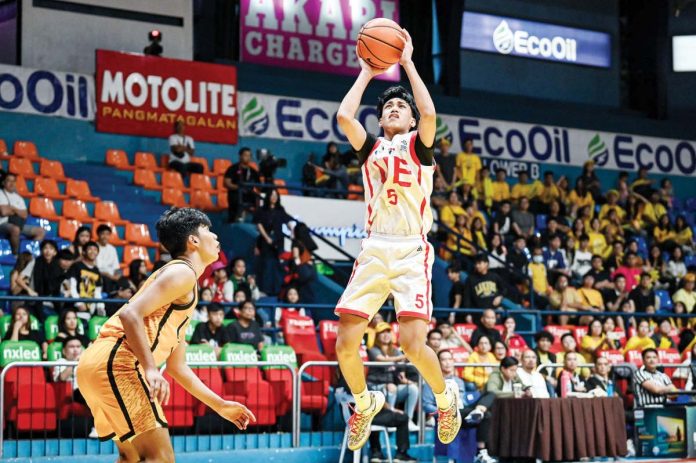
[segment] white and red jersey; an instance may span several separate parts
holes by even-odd
[[[405,236],[426,235],[430,231],[433,220],[430,204],[430,198],[433,187],[434,162],[431,166],[422,165],[416,153],[416,146],[418,134],[415,130],[406,134],[395,135],[391,140],[381,137],[376,140],[362,167],[363,179],[367,209],[365,230],[369,233],[377,233],[385,235],[401,235]]]

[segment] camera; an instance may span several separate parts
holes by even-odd
[[[150,44],[144,48],[143,53],[150,56],[160,56],[163,52],[163,47],[161,46],[162,36],[161,31],[157,30],[153,30],[149,32],[148,37]]]
[[[257,157],[259,160],[259,168],[260,174],[268,180],[273,178],[277,169],[280,167],[287,167],[287,159],[275,157],[269,150],[263,148],[258,150],[257,151]]]

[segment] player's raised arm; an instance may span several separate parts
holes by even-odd
[[[167,372],[183,387],[192,395],[223,417],[236,425],[239,429],[245,430],[250,421],[255,422],[256,418],[248,408],[238,402],[228,401],[221,398],[203,383],[194,373],[186,363],[185,353],[187,343],[181,343],[172,353],[167,362]]]
[[[427,88],[418,73],[412,60],[413,46],[411,37],[407,30],[403,29],[404,46],[401,57],[400,62],[406,73],[410,82],[415,102],[420,115],[420,120],[418,124],[418,133],[421,141],[425,147],[432,147],[434,143],[436,128],[436,112],[434,104]]]
[[[196,276],[189,266],[183,265],[171,265],[164,269],[150,285],[146,287],[140,295],[132,300],[120,310],[119,315],[129,346],[143,368],[146,380],[149,386],[152,400],[157,399],[162,405],[167,402],[169,395],[169,386],[161,374],[155,362],[144,327],[143,319],[160,308],[178,300],[191,293],[191,289],[196,286]]]
[[[337,121],[339,126],[346,136],[353,149],[357,151],[362,148],[367,136],[365,129],[359,121],[355,117],[360,105],[361,100],[364,92],[371,79],[375,76],[383,73],[387,69],[379,69],[371,67],[363,60],[358,58],[361,67],[361,71],[353,85],[343,99],[339,107],[337,114]]]

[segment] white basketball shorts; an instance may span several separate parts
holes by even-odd
[[[373,233],[362,241],[361,251],[355,262],[350,279],[344,292],[338,302],[335,312],[338,315],[345,313],[359,316],[369,320],[377,313],[390,293],[394,296],[394,301],[397,317],[406,316],[424,319],[429,322],[432,314],[431,287],[432,267],[434,260],[434,249],[423,236],[410,236],[382,235]]]

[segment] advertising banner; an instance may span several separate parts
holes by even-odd
[[[594,66],[607,68],[611,66],[611,36],[606,33],[539,22],[467,11],[463,13],[463,18],[460,47],[465,49],[558,62]]]
[[[363,24],[372,19],[382,17],[398,22],[399,0],[310,0],[298,1],[276,0],[241,0],[241,22],[240,33],[241,61],[281,67],[350,75],[358,75],[359,67],[355,52],[357,35]],[[401,69],[396,64],[387,72],[377,77],[386,80],[399,81]]]
[[[474,151],[493,167],[516,171],[530,163],[550,165],[582,166],[587,160],[593,160],[598,166],[608,169],[634,172],[641,166],[656,174],[691,176],[696,172],[696,142],[554,126],[442,114],[438,116],[437,138],[446,138],[452,142],[451,152],[460,152],[465,140],[472,138]],[[256,136],[288,140],[348,143],[346,138],[336,123],[337,102],[286,97],[255,93],[239,92],[241,136]],[[374,106],[360,106],[356,117],[370,133],[378,134],[378,118]]]
[[[51,116],[57,116],[82,120],[93,120],[95,112],[94,105],[94,80],[92,76],[82,74],[48,71],[0,64],[0,111],[4,111]]]
[[[237,121],[237,76],[235,67],[207,63],[178,60],[134,54],[97,50],[96,60],[97,108],[96,126],[98,131],[134,135],[157,137],[167,137],[173,133],[173,123],[177,120],[183,120],[186,125],[186,133],[198,141],[235,144],[238,138]]]
[[[659,457],[668,458],[685,457],[687,453],[687,438],[688,434],[685,408],[675,408],[668,408],[640,409],[635,411],[635,429],[637,440],[636,450],[639,456],[652,458]]]

